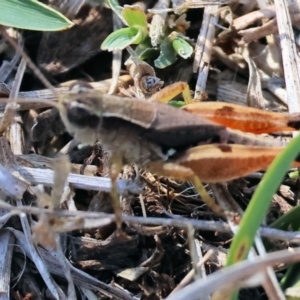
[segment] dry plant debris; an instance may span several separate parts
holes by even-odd
[[[232,221],[217,215],[207,208],[189,182],[179,182],[144,171],[133,165],[124,167],[117,182],[123,216],[122,237],[117,234],[110,194],[111,184],[109,177],[109,153],[97,143],[93,146],[80,145],[66,130],[57,110],[37,99],[58,101],[49,89],[45,89],[26,67],[26,62],[1,36],[0,43],[0,96],[6,98],[1,102],[0,143],[0,236],[2,253],[0,257],[3,299],[164,299],[208,299],[211,293],[214,299],[222,299],[236,287],[242,288],[238,299],[285,299],[274,279],[283,275],[283,266],[275,263],[299,261],[299,249],[292,254],[286,250],[299,245],[300,232],[286,232],[265,227],[260,229],[260,235],[269,239],[269,247],[276,253],[249,261],[222,273],[218,272],[224,264],[233,235]],[[278,19],[285,20],[278,8],[283,3],[266,4],[262,1],[156,1],[143,1],[138,3],[147,14],[150,30],[151,43],[154,48],[161,43],[166,30],[175,29],[185,33],[194,49],[193,58],[180,58],[166,68],[156,69],[152,60],[143,63],[134,52],[117,79],[111,76],[112,57],[99,46],[116,25],[110,9],[98,6],[92,1],[54,1],[48,1],[77,24],[68,31],[40,34],[7,30],[8,34],[20,43],[50,80],[60,85],[55,89],[59,93],[68,93],[68,87],[81,80],[88,81],[94,89],[107,94],[112,82],[117,84],[116,93],[138,98],[149,98],[164,85],[180,81],[186,81],[194,92],[194,99],[203,100],[209,99],[280,112],[299,112],[299,96],[292,104],[290,99],[300,82],[297,68],[293,68],[291,60],[298,61],[299,41],[299,10],[297,1],[286,1],[285,10],[289,15],[293,30],[279,26]],[[246,177],[222,184],[207,185],[207,190],[225,209],[242,215],[263,173],[255,173]],[[287,178],[275,196],[264,225],[268,225],[290,210],[298,202],[299,186],[298,181]],[[288,41],[281,48],[280,43],[285,36],[294,47],[289,47]],[[290,288],[286,294],[300,296],[294,288]],[[190,289],[181,289],[201,277],[201,283],[190,284]],[[27,99],[18,105],[13,98]],[[293,83],[288,82],[283,78],[294,78]]]

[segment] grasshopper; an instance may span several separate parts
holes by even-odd
[[[152,172],[177,179],[191,181],[203,196],[204,190],[201,180],[208,183],[227,181],[244,176],[255,171],[267,168],[274,158],[282,149],[283,145],[281,141],[270,137],[263,137],[253,134],[249,135],[236,131],[183,109],[174,108],[163,103],[142,100],[135,98],[122,97],[111,95],[102,95],[86,86],[74,85],[68,95],[60,96],[58,104],[52,103],[58,110],[61,118],[68,132],[78,141],[88,144],[93,144],[97,141],[101,143],[103,149],[111,151],[110,168],[110,174],[113,184],[112,194],[118,229],[121,229],[121,215],[115,183],[123,164],[134,163]],[[223,210],[207,197],[203,199],[210,208],[219,214],[224,214]],[[242,143],[247,145],[236,145]]]
[[[70,93],[66,96],[58,96],[60,102],[51,104],[58,109],[61,118],[66,128],[78,141],[88,144],[94,144],[97,140],[101,143],[104,149],[111,151],[110,168],[110,174],[113,184],[112,195],[118,229],[121,229],[121,215],[115,181],[123,165],[127,163],[134,163],[151,171],[164,176],[169,176],[179,180],[190,180],[202,195],[207,195],[201,181],[208,182],[228,181],[248,174],[261,169],[266,169],[275,156],[282,150],[283,145],[282,141],[269,137],[262,137],[254,134],[250,135],[231,129],[224,125],[215,122],[215,119],[204,118],[195,113],[196,109],[188,106],[183,109],[178,109],[152,100],[160,100],[160,95],[167,92],[163,89],[159,95],[153,95],[149,101],[132,98],[126,98],[110,95],[102,95],[86,86],[82,88],[78,85],[74,85]],[[293,121],[288,124],[289,120],[282,114],[276,114],[277,119],[283,119],[287,127],[296,128],[299,124],[293,115]],[[207,196],[204,196],[204,200],[211,209],[218,213],[225,212]],[[172,94],[169,87],[167,94]],[[178,86],[186,86],[180,82]],[[238,145],[234,144],[243,144],[248,146]],[[165,97],[161,97],[163,102]]]
[[[203,192],[201,181],[212,183],[231,180],[261,169],[266,169],[273,159],[282,149],[282,142],[271,137],[263,137],[245,134],[199,116],[199,115],[175,108],[158,102],[101,94],[89,89],[87,85],[83,92],[81,87],[74,85],[70,95],[61,98],[57,106],[62,120],[69,132],[79,141],[89,144],[99,141],[105,149],[112,153],[110,175],[114,183],[124,164],[134,163],[158,174],[173,177],[179,180],[189,180],[194,184],[197,190]],[[219,213],[225,213],[216,205],[206,198],[208,207]],[[251,146],[236,145],[227,143],[243,143]],[[276,116],[283,118],[283,113]],[[296,121],[294,125],[299,125]],[[201,144],[205,145],[195,146]]]

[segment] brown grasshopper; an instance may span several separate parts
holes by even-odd
[[[209,207],[218,213],[225,213],[207,195],[201,181],[208,182],[217,182],[231,180],[261,169],[266,169],[275,156],[282,150],[282,142],[270,137],[264,137],[242,133],[189,112],[175,108],[162,103],[108,95],[102,95],[92,90],[87,89],[83,90],[76,84],[68,96],[59,96],[59,103],[52,105],[57,107],[61,118],[66,128],[78,141],[89,144],[94,144],[97,140],[101,143],[104,149],[111,151],[110,168],[110,175],[113,182],[112,196],[116,215],[116,220],[119,230],[121,225],[121,215],[115,182],[122,167],[125,163],[135,163],[153,172],[180,180],[188,180],[192,182],[200,193]],[[247,144],[247,147],[233,144]],[[277,118],[283,118],[279,113]]]
[[[210,208],[221,215],[225,212],[207,196],[201,181],[209,183],[227,181],[244,176],[255,171],[267,168],[274,158],[282,149],[282,141],[269,137],[264,137],[240,132],[201,117],[195,114],[157,102],[146,101],[135,98],[126,98],[110,95],[102,95],[86,86],[83,88],[77,84],[71,90],[70,94],[61,96],[57,104],[53,103],[58,109],[61,118],[68,132],[82,143],[93,144],[97,141],[101,143],[103,149],[111,151],[110,166],[110,174],[113,184],[112,194],[118,228],[119,230],[121,226],[121,214],[115,182],[124,164],[134,163],[152,172],[180,180],[187,180],[192,182],[201,194],[203,199]]]
[[[266,169],[273,159],[282,149],[282,142],[270,137],[262,137],[255,135],[242,133],[208,120],[199,116],[161,103],[109,95],[102,95],[92,90],[87,90],[83,93],[74,85],[73,90],[74,94],[69,95],[60,99],[58,106],[61,118],[67,129],[77,140],[92,145],[96,140],[100,142],[105,150],[112,151],[110,176],[114,182],[124,164],[135,163],[161,175],[173,177],[179,180],[187,180],[192,181],[198,191],[204,191],[201,181],[208,182],[217,182],[231,180],[261,169]],[[219,207],[209,200],[205,199],[209,207],[218,213],[222,212]],[[226,143],[241,143],[252,146],[230,145]],[[216,143],[202,146],[193,146],[208,143]]]

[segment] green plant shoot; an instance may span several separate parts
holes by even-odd
[[[147,19],[145,13],[137,6],[125,6],[122,12],[122,19],[125,20],[129,27],[120,29],[110,34],[103,42],[100,49],[109,51],[118,50],[122,50],[132,44],[140,44],[145,40],[148,35],[147,23]]]

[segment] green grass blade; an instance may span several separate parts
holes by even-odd
[[[290,226],[294,230],[299,230],[300,226],[300,217],[299,219],[300,213],[300,206],[296,206],[288,212],[279,218],[269,226],[272,228],[275,228],[283,230],[287,230]]]
[[[226,266],[232,265],[247,258],[249,251],[253,244],[256,233],[258,229],[265,217],[273,196],[276,192],[290,166],[300,152],[300,136],[298,136],[290,142],[290,143],[274,160],[268,169],[256,190],[239,225],[239,229],[232,242],[227,261]]]
[[[266,214],[273,196],[276,192],[290,166],[300,152],[300,135],[290,142],[290,144],[274,159],[257,188],[247,209],[241,221],[239,229],[231,245],[227,263],[228,266],[245,259],[247,256],[251,247],[252,247],[255,235]]]
[[[300,206],[296,206],[288,212],[279,218],[269,226],[273,228],[284,230],[290,229],[295,231],[299,231],[300,225],[300,217],[299,219],[300,211]],[[299,288],[300,284],[300,262],[290,265],[288,268],[280,282],[282,289],[284,290],[288,288]],[[287,295],[287,299],[290,300],[294,299],[298,299],[300,298],[292,297]]]
[[[33,0],[0,0],[0,24],[6,26],[24,29],[43,31],[57,31],[69,28],[74,24],[61,14],[48,6],[37,1]]]

